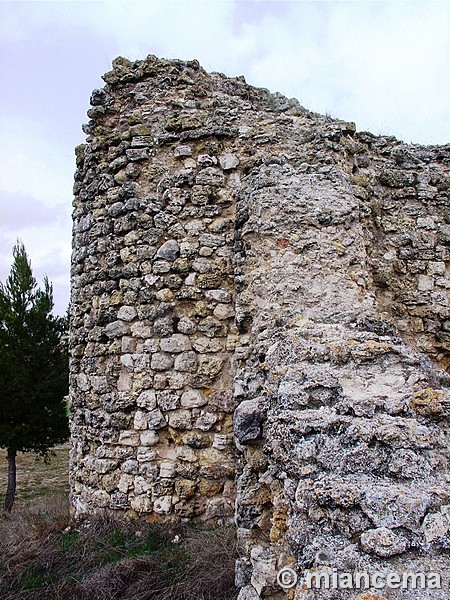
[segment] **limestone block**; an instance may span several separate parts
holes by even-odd
[[[197,161],[199,165],[204,166],[218,165],[217,164],[217,159],[215,156],[211,156],[207,154],[202,154],[197,157]]]
[[[134,479],[133,475],[125,473],[123,473],[120,477],[117,486],[120,492],[125,493],[127,494],[129,490],[133,487],[134,483]]]
[[[156,451],[147,447],[139,447],[137,453],[136,457],[138,462],[144,462],[146,463],[152,461],[156,458]]]
[[[127,392],[131,390],[132,388],[133,380],[133,376],[132,372],[122,372],[119,377],[117,385],[117,388],[119,392]]]
[[[177,325],[177,330],[181,333],[190,335],[196,331],[196,325],[194,321],[193,321],[188,317],[182,316],[184,317],[181,317]]]
[[[176,469],[174,463],[170,461],[162,461],[160,465],[160,467],[159,474],[161,478],[171,478],[175,477],[176,473]]]
[[[156,318],[153,324],[153,328],[155,335],[162,337],[170,336],[174,330],[174,321],[172,317],[165,317]]]
[[[76,383],[79,390],[84,391],[88,391],[90,386],[89,385],[89,381],[85,373],[81,373],[76,376]]]
[[[419,291],[429,291],[433,290],[434,286],[434,278],[429,276],[423,275],[419,275],[418,280],[418,286],[417,286]]]
[[[361,545],[366,552],[372,552],[382,557],[389,557],[394,555],[403,553],[406,549],[408,545],[406,539],[401,537],[391,530],[381,526],[380,528],[368,530],[361,535]]]
[[[154,499],[153,509],[156,514],[163,515],[167,515],[171,513],[172,509],[172,495],[164,495],[166,496],[161,496]]]
[[[152,446],[158,443],[159,441],[159,435],[155,432],[157,431],[150,430],[146,430],[148,431],[143,431],[140,435],[140,442],[142,446]]]
[[[259,400],[245,400],[239,404],[234,413],[234,434],[238,440],[242,443],[257,439],[261,434],[261,410]]]
[[[134,337],[146,339],[151,337],[153,332],[151,326],[147,322],[143,321],[138,321],[133,323],[131,327],[131,332]]]
[[[103,490],[97,490],[93,492],[92,497],[92,501],[93,505],[100,508],[104,508],[107,507],[110,502],[111,499],[110,494]]]
[[[223,185],[224,181],[224,177],[222,171],[215,167],[210,166],[205,168],[204,168],[198,172],[195,178],[195,183],[198,185],[204,185],[219,186]]]
[[[128,335],[130,331],[130,327],[128,323],[124,321],[118,320],[108,324],[104,329],[104,332],[106,336],[111,339],[124,336],[124,335]]]
[[[158,250],[155,257],[165,260],[173,262],[179,255],[180,251],[179,243],[174,239],[170,239],[163,243]]]
[[[224,359],[220,356],[214,355],[200,355],[198,362],[198,373],[201,375],[211,376],[213,377],[219,374],[222,368],[224,363]]]
[[[159,408],[163,411],[173,410],[179,407],[180,401],[180,394],[170,390],[165,391],[161,391],[157,392],[157,403]]]
[[[180,409],[179,410],[169,411],[167,414],[169,424],[172,428],[182,430],[191,429],[192,425],[192,416],[190,410]]]
[[[450,416],[450,395],[447,391],[431,388],[426,388],[416,392],[410,402],[410,406],[417,414],[437,419]]]
[[[136,403],[138,407],[146,409],[150,411],[156,408],[156,393],[152,388],[147,390],[143,390],[136,399]]]
[[[429,494],[418,489],[404,489],[386,483],[367,489],[364,494],[364,498],[361,503],[362,509],[376,526],[390,529],[400,527],[405,527],[413,529],[418,528],[431,501]]]
[[[108,390],[108,384],[106,376],[94,376],[91,378],[91,382],[92,388],[93,390],[100,394],[106,393]]]
[[[154,430],[158,430],[165,427],[167,423],[162,413],[159,409],[155,409],[148,412],[147,414],[148,428]]]
[[[214,425],[218,421],[218,416],[214,413],[209,412],[205,412],[196,419],[193,426],[195,429],[199,429],[203,431],[209,431]]]
[[[158,353],[153,354],[151,360],[151,368],[157,371],[164,371],[169,369],[173,366],[174,362],[173,357],[169,354],[160,352],[156,352]]]
[[[147,429],[147,427],[148,423],[146,414],[142,411],[136,411],[134,418],[133,426],[135,430],[143,430]]]
[[[208,401],[206,397],[198,390],[193,389],[189,389],[184,392],[181,397],[181,403],[182,407],[187,408],[191,408],[204,406]]]
[[[214,317],[220,320],[228,319],[229,318],[234,317],[235,313],[234,307],[230,305],[226,305],[220,304],[215,308],[213,313]]]
[[[139,437],[139,433],[135,431],[121,431],[119,437],[119,444],[127,446],[138,446],[139,444],[140,439]]]
[[[251,549],[250,557],[253,568],[251,583],[256,592],[261,595],[263,591],[274,586],[276,581],[277,572],[276,565],[276,559],[273,553],[269,548],[265,548],[261,545],[256,545]]]
[[[239,164],[239,160],[237,156],[233,154],[224,154],[220,156],[219,157],[219,161],[220,165],[223,170],[230,170],[236,168]]]
[[[127,474],[132,475],[137,474],[139,466],[137,461],[134,459],[129,459],[124,462],[122,466],[122,471]]]
[[[118,319],[127,322],[132,321],[137,315],[137,311],[135,307],[131,306],[122,306],[119,310],[117,314]]]
[[[197,488],[197,484],[193,481],[188,479],[178,478],[175,482],[175,492],[179,498],[184,499],[191,498],[195,493]]]
[[[261,597],[252,585],[248,585],[241,588],[241,589],[238,595],[237,600],[260,600]]]
[[[134,366],[134,360],[132,355],[130,354],[124,354],[120,357],[120,361],[123,366],[130,370],[133,370]]]
[[[160,347],[163,352],[177,353],[186,351],[191,349],[191,343],[190,338],[186,335],[181,334],[177,333],[168,338],[164,338],[160,340]]]
[[[213,289],[209,290],[205,293],[205,297],[209,300],[213,300],[220,303],[230,303],[232,298],[231,299],[231,294],[227,291],[223,289]]]
[[[95,469],[97,472],[101,474],[105,474],[111,471],[116,468],[118,464],[116,460],[108,459],[96,459],[95,464]]]
[[[131,498],[130,503],[131,508],[140,514],[152,512],[153,506],[151,499],[146,495],[139,495]]]
[[[155,274],[165,274],[169,272],[171,270],[172,266],[171,262],[166,260],[158,260],[153,263],[152,268],[152,272]]]
[[[219,450],[224,450],[232,444],[232,436],[225,434],[215,434],[214,437],[213,444],[213,448],[215,448]]]
[[[116,492],[111,494],[110,498],[109,507],[114,510],[124,510],[128,509],[130,505],[129,500],[127,495],[121,492]]]
[[[138,476],[134,478],[134,491],[137,496],[142,494],[146,494],[147,492],[151,490],[151,485],[146,478],[142,477],[143,476]]]
[[[197,357],[196,352],[190,351],[180,353],[175,359],[174,368],[179,371],[184,372],[196,373],[197,363]]]
[[[167,385],[176,391],[181,390],[187,386],[190,382],[192,376],[186,372],[176,371],[172,371],[166,372],[167,380]]]
[[[199,337],[193,341],[193,346],[196,351],[201,353],[210,352],[220,352],[224,350],[225,344],[225,340],[221,338]]]
[[[176,157],[180,157],[191,156],[192,154],[192,147],[189,145],[181,145],[174,148],[174,156]]]
[[[173,301],[175,296],[170,288],[163,288],[165,289],[158,290],[155,295],[157,299],[158,300],[162,302],[169,302]]]
[[[121,348],[122,353],[134,353],[136,349],[136,346],[137,342],[135,338],[127,336],[123,336],[125,337],[122,337]]]
[[[441,507],[439,512],[433,513],[428,513],[425,518],[423,524],[423,529],[426,541],[430,543],[445,537],[447,536],[450,530],[450,505],[445,505]]]

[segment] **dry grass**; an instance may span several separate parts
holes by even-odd
[[[235,535],[233,528],[197,526],[164,526],[138,522],[120,522],[112,520],[98,520],[70,529],[67,499],[61,495],[50,495],[25,503],[8,515],[3,515],[0,521],[0,599],[5,600],[116,600],[234,600],[237,595],[234,585]],[[174,543],[175,536],[179,536],[180,543]]]
[[[238,594],[234,586],[234,565],[236,554],[234,528],[211,527],[195,525],[185,526],[159,526],[141,522],[120,522],[112,520],[94,520],[87,524],[76,527],[70,524],[67,477],[68,444],[56,449],[49,465],[37,460],[33,454],[18,455],[18,486],[16,503],[10,516],[0,512],[0,600],[235,600]],[[0,498],[6,486],[6,461],[0,457]],[[181,543],[174,543],[175,536],[179,536]]]

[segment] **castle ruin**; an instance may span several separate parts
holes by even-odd
[[[310,112],[294,100],[247,85],[244,78],[205,72],[196,61],[161,60],[151,56],[135,63],[119,57],[104,77],[105,87],[92,93],[86,144],[76,149],[71,312],[71,504],[77,517],[110,512],[157,521],[197,520],[236,523],[240,556],[235,573],[240,599],[385,598],[357,590],[307,590],[302,584],[283,590],[276,575],[285,566],[301,573],[317,570],[439,572],[443,590],[389,590],[389,598],[448,598],[450,510],[448,429],[450,410],[450,277],[450,146],[422,146],[357,131],[355,125]]]

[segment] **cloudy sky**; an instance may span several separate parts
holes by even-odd
[[[135,60],[152,53],[165,58],[198,59],[207,71],[220,71],[230,76],[244,75],[249,83],[298,98],[306,108],[356,122],[358,129],[395,136],[408,142],[431,144],[450,143],[450,4],[447,0],[381,1],[150,0],[144,1],[0,1],[0,281],[4,281],[9,271],[12,247],[17,237],[24,241],[38,280],[46,273],[54,285],[55,311],[63,315],[68,304],[72,189],[75,146],[85,140],[81,130],[92,89],[102,86],[101,74],[110,69],[111,60],[119,54]]]

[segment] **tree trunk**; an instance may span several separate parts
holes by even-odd
[[[16,488],[16,450],[10,449],[8,448],[7,456],[8,464],[8,481],[4,504],[4,510],[7,512],[11,512],[14,503]]]

